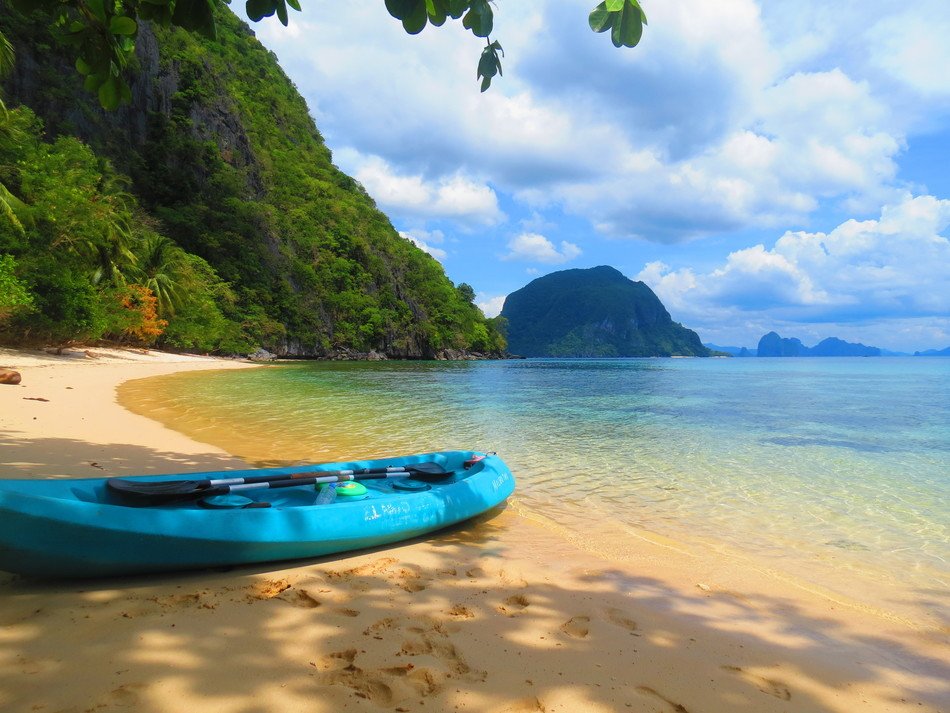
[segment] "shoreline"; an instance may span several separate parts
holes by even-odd
[[[0,647],[0,707],[11,710],[127,707],[156,712],[202,707],[225,711],[278,710],[661,711],[940,711],[950,706],[948,629],[923,631],[779,581],[705,549],[697,555],[659,537],[641,537],[643,543],[619,562],[570,540],[519,508],[517,492],[508,507],[434,537],[373,551],[296,563],[101,581],[39,583],[0,573],[0,596],[4,601]],[[120,407],[115,390],[124,381],[187,370],[245,368],[257,365],[210,358],[95,350],[102,357],[79,360],[0,349],[0,366],[16,367],[24,376],[20,386],[0,385],[0,430],[4,443],[0,477],[74,477],[206,470],[244,466],[244,461]]]

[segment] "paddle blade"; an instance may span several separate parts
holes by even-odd
[[[106,481],[107,488],[112,492],[122,497],[136,500],[153,502],[160,501],[168,501],[190,496],[196,496],[208,492],[210,488],[206,482],[190,480],[172,481],[155,481],[151,482],[135,481],[118,478],[111,478]]]
[[[448,471],[438,463],[432,462],[425,462],[417,464],[405,466],[406,471],[411,474],[412,478],[420,480],[435,480],[448,477],[452,475],[454,471]]]

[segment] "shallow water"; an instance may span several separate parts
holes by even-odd
[[[728,550],[812,584],[856,597],[884,610],[912,610],[930,625],[946,625],[946,599],[950,590],[950,358],[824,359],[700,359],[534,360],[491,362],[314,362],[251,370],[188,373],[128,383],[120,390],[123,403],[192,436],[260,464],[347,459],[458,448],[498,451],[518,476],[517,503],[583,539],[591,537],[592,525],[617,553],[624,551],[623,532],[647,531]]]

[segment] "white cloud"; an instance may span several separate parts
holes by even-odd
[[[867,33],[868,41],[875,44],[877,50],[873,56],[872,62],[883,69],[894,78],[926,98],[950,97],[950,44],[946,41],[950,34],[950,17],[945,0],[930,2],[914,1],[903,13],[881,19]]]
[[[491,296],[484,293],[478,293],[476,300],[476,304],[482,311],[486,317],[494,317],[501,313],[507,295],[501,295]]]
[[[542,235],[535,233],[522,233],[509,241],[508,246],[509,251],[502,259],[507,261],[514,260],[551,264],[561,264],[569,261],[581,255],[581,249],[576,245],[567,241],[561,241],[559,249],[551,241]]]
[[[447,251],[434,247],[429,243],[434,242],[431,238],[427,241],[425,232],[421,235],[417,234],[413,234],[403,231],[399,231],[399,235],[441,262],[444,262],[447,257]],[[442,242],[438,238],[435,242]]]
[[[717,341],[708,334],[731,333],[728,324],[733,332],[760,335],[781,324],[798,332],[787,336],[853,336],[866,340],[873,335],[880,341],[874,345],[898,348],[908,334],[932,334],[935,338],[950,330],[950,241],[945,233],[950,225],[950,200],[906,196],[897,204],[885,206],[877,220],[848,220],[829,232],[787,231],[769,248],[758,245],[730,253],[723,264],[703,274],[688,268],[674,270],[662,262],[649,262],[636,277],[651,286],[677,319],[703,331],[706,340]],[[930,341],[919,348],[936,345]],[[815,325],[823,325],[824,334]]]
[[[495,225],[504,220],[497,197],[508,194],[539,212],[528,231],[542,231],[548,208],[582,217],[606,235],[670,242],[751,226],[803,227],[824,201],[865,209],[890,197],[898,186],[896,162],[909,134],[936,98],[946,97],[949,7],[944,0],[922,0],[925,10],[883,0],[830,4],[816,0],[739,0],[711,5],[705,0],[652,3],[644,41],[635,50],[616,50],[605,36],[589,32],[584,11],[574,0],[548,0],[534,3],[507,3],[497,11],[496,33],[506,48],[505,74],[483,95],[473,78],[480,43],[454,23],[410,37],[381,8],[360,3],[330,3],[307,23],[300,39],[264,23],[261,36],[273,47],[306,97],[337,157],[351,150],[365,157],[355,173],[385,210],[420,220],[450,218],[472,225]]]
[[[504,219],[494,192],[490,187],[458,174],[447,176],[433,182],[428,182],[420,175],[399,175],[389,164],[377,157],[371,157],[364,160],[355,170],[354,176],[366,189],[369,194],[387,211],[401,216],[431,218],[449,218],[472,225],[493,225]]]

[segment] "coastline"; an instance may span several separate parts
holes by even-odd
[[[435,537],[375,551],[291,564],[99,581],[38,583],[1,573],[0,709],[80,710],[121,707],[160,712],[204,707],[224,711],[260,710],[679,711],[940,711],[950,706],[950,657],[946,630],[926,631],[792,585],[709,552],[644,534],[622,559],[579,545],[519,508],[517,492],[509,507]],[[0,349],[0,364],[22,371],[22,385],[0,385],[1,477],[74,477],[205,470],[243,466],[243,461],[120,407],[114,393],[124,381],[187,370],[243,368],[251,364],[198,357],[96,350],[97,359],[74,359]]]

